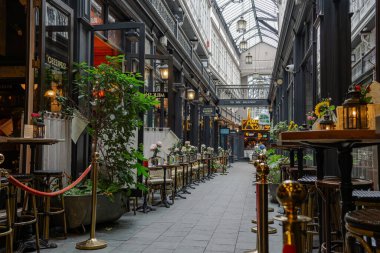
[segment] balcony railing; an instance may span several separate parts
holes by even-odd
[[[376,63],[376,54],[375,48],[373,48],[365,54],[352,68],[352,82],[354,82],[359,78],[365,73],[373,69]]]
[[[173,34],[188,56],[192,59],[198,70],[202,74],[206,81],[210,89],[215,92],[215,85],[210,76],[207,72],[198,56],[194,52],[193,54],[193,49],[190,41],[187,37],[182,29],[177,25],[177,21],[166,5],[163,0],[145,0],[151,5],[158,15],[164,22],[168,27],[169,31]]]
[[[352,31],[354,31],[359,27],[362,22],[361,21],[367,17],[370,12],[370,11],[374,9],[376,5],[376,0],[366,0],[364,4],[360,7],[360,9],[355,11],[354,15],[352,17],[351,21],[352,27]]]

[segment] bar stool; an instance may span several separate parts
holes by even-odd
[[[6,253],[13,253],[13,237],[12,233],[11,216],[10,197],[10,193],[9,184],[6,178],[1,177],[0,180],[0,190],[5,192],[5,213],[1,214],[0,215],[0,237],[6,237]]]
[[[298,168],[296,167],[288,167],[287,170],[287,174],[288,174],[290,179],[293,180],[297,180],[299,178],[298,173]],[[303,169],[303,174],[306,175],[316,175],[317,169],[314,167],[306,167],[304,168]]]
[[[353,211],[347,213],[345,217],[346,224],[345,226],[347,230],[346,237],[345,252],[351,253],[351,250],[355,241],[358,241],[364,249],[366,253],[370,253],[374,252],[371,244],[366,242],[362,237],[373,238],[376,242],[375,252],[378,253],[380,252],[380,219],[379,221],[380,213],[380,209],[362,209]]]
[[[313,245],[314,235],[318,235],[318,218],[316,212],[316,204],[317,200],[316,195],[316,189],[315,184],[317,180],[317,177],[313,175],[305,175],[299,179],[298,178],[298,182],[307,187],[308,195],[306,201],[301,207],[301,214],[312,218],[312,221],[306,224],[306,239],[304,247],[306,253],[311,253],[313,249]]]
[[[17,252],[22,252],[26,248],[35,248],[37,252],[40,252],[39,230],[38,217],[38,212],[36,204],[36,200],[35,195],[30,194],[24,190],[23,201],[23,206],[19,215],[19,211],[17,207],[17,193],[22,190],[10,184],[9,186],[10,198],[10,205],[11,219],[13,231],[13,238],[15,238],[15,235],[19,227],[27,226],[35,224],[35,241],[33,245],[30,245],[33,243],[23,239],[20,244],[18,248]],[[31,185],[33,180],[32,175],[20,174],[13,174],[12,176],[17,180],[26,185]],[[28,210],[29,206],[29,201],[31,197],[31,210]]]
[[[325,242],[321,244],[322,252],[336,252],[330,250],[333,249],[343,247],[342,243],[341,232],[339,229],[342,224],[340,224],[340,215],[341,211],[339,197],[340,199],[339,188],[340,190],[341,179],[337,177],[325,177],[325,178],[316,182],[317,189],[321,196],[324,201],[323,216],[323,223],[326,227],[324,237]],[[363,189],[367,190],[371,188],[373,183],[370,180],[358,179],[353,178],[352,180],[353,190]],[[335,235],[335,240],[332,240],[332,235]]]
[[[56,206],[52,207],[51,204],[51,197],[44,197],[42,201],[43,205],[43,209],[38,214],[43,216],[44,220],[43,233],[43,239],[47,241],[49,240],[50,232],[50,216],[61,215],[63,216],[63,238],[66,239],[67,237],[67,229],[64,198],[61,194],[60,199],[60,206]],[[34,183],[36,187],[41,189],[46,192],[50,192],[54,187],[61,189],[63,188],[63,171],[45,170],[37,170],[33,172],[34,176]]]
[[[368,208],[369,207],[373,207],[377,208],[380,207],[380,191],[372,191],[354,190],[352,195],[355,206],[360,207]]]

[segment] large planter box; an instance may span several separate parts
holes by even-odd
[[[73,195],[71,196],[65,196],[65,208],[67,220],[67,224],[68,228],[75,228],[79,227],[83,225],[90,225],[91,221],[91,203],[92,195]],[[97,223],[111,222],[119,219],[127,210],[125,203],[126,203],[126,196],[121,192],[117,192],[119,193],[114,194],[114,199],[112,200],[108,197],[104,195],[97,195]]]

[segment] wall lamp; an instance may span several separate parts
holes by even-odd
[[[169,68],[167,64],[163,64],[165,65],[161,65],[158,67],[160,74],[160,76],[162,80],[168,80],[169,78]]]
[[[195,92],[194,90],[190,88],[191,89],[187,89],[187,95],[186,93],[187,100],[191,102],[192,101],[195,99]]]

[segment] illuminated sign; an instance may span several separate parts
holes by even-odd
[[[145,92],[146,95],[151,96],[158,98],[166,98],[168,97],[168,93],[166,92]]]
[[[242,130],[261,130],[261,128],[259,124],[259,121],[257,120],[251,119],[251,118],[247,120],[243,120],[242,123]]]

